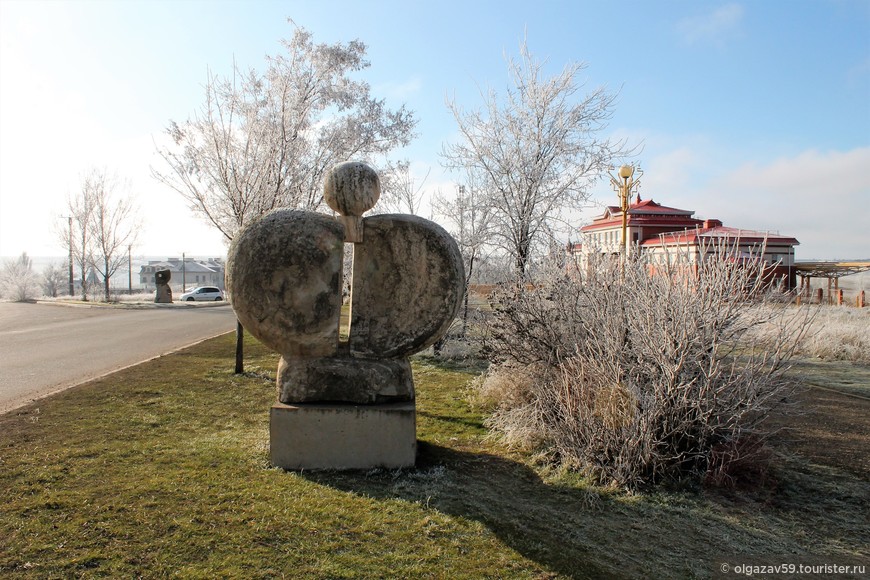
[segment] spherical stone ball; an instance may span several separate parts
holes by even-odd
[[[234,311],[242,325],[265,345],[285,356],[331,356],[337,349],[341,299],[342,261],[344,238],[344,227],[332,217],[314,212],[284,209],[271,211],[236,234],[228,253],[226,277],[226,285]]]
[[[324,198],[330,208],[342,215],[349,216],[360,216],[365,212],[374,207],[380,196],[380,184],[378,176],[374,169],[361,162],[345,162],[333,166],[327,174],[324,180]]]

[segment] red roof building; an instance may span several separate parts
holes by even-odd
[[[794,237],[724,226],[720,220],[713,219],[701,220],[693,217],[695,212],[661,205],[651,199],[632,203],[627,212],[626,234],[628,245],[622,238],[622,209],[617,206],[607,207],[602,215],[580,229],[582,242],[569,244],[568,251],[581,265],[589,253],[618,254],[623,247],[648,254],[658,262],[683,257],[696,260],[713,246],[720,243],[743,256],[763,259],[769,266],[770,275],[784,280],[788,289],[795,288],[794,247],[800,243]]]

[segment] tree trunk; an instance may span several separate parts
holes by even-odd
[[[105,274],[104,279],[104,283],[105,301],[108,302],[110,301],[110,278],[108,273],[109,271],[109,261],[107,256],[104,261],[104,270]]]
[[[244,372],[243,353],[243,342],[244,330],[241,323],[237,319],[236,336],[236,349],[235,370],[235,374],[241,374]]]
[[[461,335],[463,339],[466,337],[468,315],[469,301],[470,283],[474,266],[474,256],[473,253],[469,261],[468,271],[466,272],[463,314],[462,316],[463,320]]]
[[[82,301],[87,301],[87,294],[86,273],[86,269],[83,264],[81,267],[81,281]]]

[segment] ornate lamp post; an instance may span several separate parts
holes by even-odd
[[[621,247],[620,252],[627,256],[630,251],[630,243],[627,236],[627,218],[631,203],[632,191],[637,189],[640,183],[639,177],[635,179],[633,176],[635,172],[635,166],[626,164],[619,167],[618,178],[610,174],[612,184],[619,197],[622,216],[622,228]],[[638,167],[637,172],[639,176],[644,172]]]

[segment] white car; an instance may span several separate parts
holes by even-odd
[[[180,300],[183,301],[219,301],[224,300],[224,295],[220,288],[210,286],[193,288],[192,290],[181,295]]]

